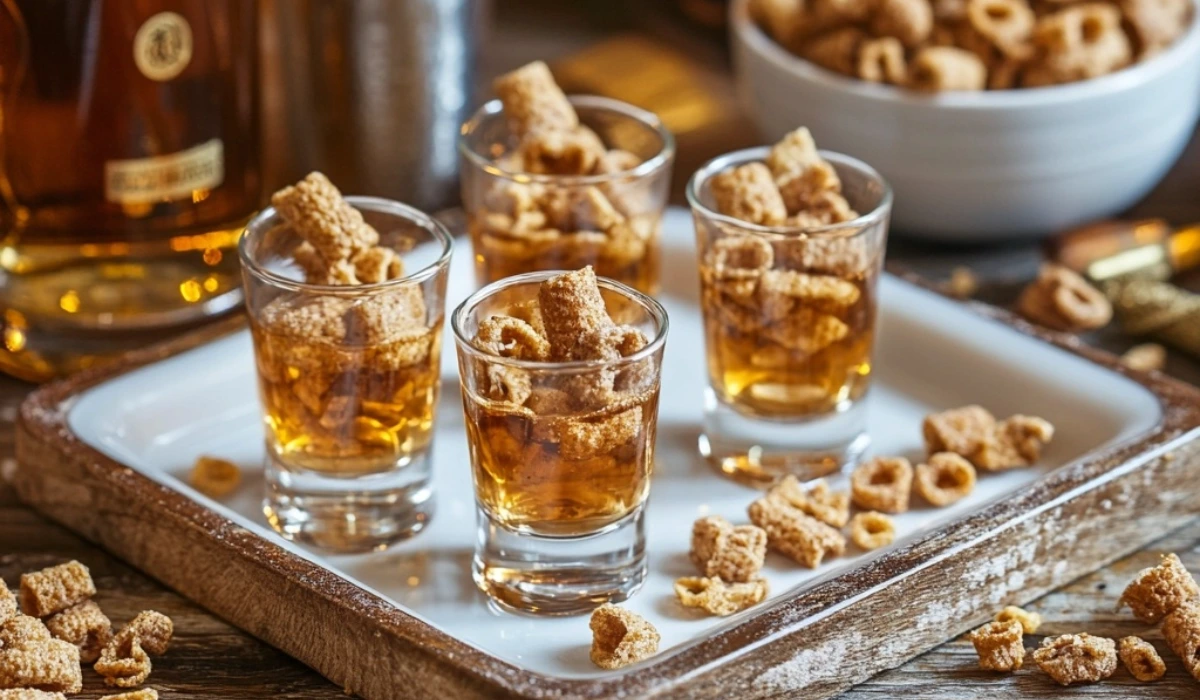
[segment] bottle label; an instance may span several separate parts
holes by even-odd
[[[173,154],[146,158],[109,161],[105,163],[105,192],[107,201],[120,204],[142,204],[192,198],[195,191],[212,189],[221,185],[224,179],[223,142],[217,138]]]
[[[168,81],[179,75],[190,63],[193,53],[193,37],[189,23],[182,15],[172,12],[162,12],[149,17],[137,31],[133,44],[133,55],[135,63],[143,75],[152,80],[159,81]]]

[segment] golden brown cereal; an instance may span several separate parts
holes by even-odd
[[[593,633],[593,642],[590,655],[593,662],[601,668],[610,670],[624,667],[645,659],[657,653],[661,636],[650,623],[631,611],[611,604],[604,604],[594,611],[590,620],[590,627]]]
[[[917,90],[928,91],[972,91],[983,90],[986,86],[987,69],[982,60],[975,54],[966,50],[948,46],[927,46],[918,50],[909,65],[909,86]]]
[[[908,460],[900,457],[877,457],[858,466],[851,475],[851,498],[854,504],[863,509],[876,510],[888,513],[902,513],[908,510],[914,470]]]
[[[126,640],[137,640],[138,644],[148,653],[155,656],[165,654],[169,646],[173,633],[173,624],[170,618],[160,613],[153,611],[143,611],[123,627],[113,639],[113,645],[119,646],[124,644]]]
[[[103,649],[112,638],[111,622],[94,601],[89,600],[50,617],[45,623],[47,628],[54,637],[75,645],[80,649],[80,660],[84,663],[92,663],[98,659]]]
[[[105,683],[110,686],[124,688],[136,687],[145,681],[151,673],[152,664],[148,654],[140,645],[136,638],[124,640],[120,645],[114,644],[115,639],[105,648],[93,667],[95,671],[105,679]]]
[[[892,37],[865,40],[860,47],[857,66],[857,77],[870,82],[904,85],[908,82],[908,71],[904,47],[900,40]]]
[[[763,565],[767,543],[766,533],[759,527],[749,525],[735,527],[721,516],[708,516],[694,522],[690,558],[704,576],[720,578],[728,582],[745,582],[754,579]]]
[[[1121,363],[1128,368],[1140,371],[1160,371],[1166,366],[1167,352],[1163,346],[1156,343],[1144,343],[1133,346],[1121,356]]]
[[[873,511],[858,513],[850,520],[850,538],[860,548],[868,551],[884,547],[892,543],[895,538],[895,526],[891,518],[881,513]]]
[[[146,688],[130,692],[113,695],[102,696],[99,700],[158,700],[159,696],[155,689]]]
[[[53,692],[33,689],[22,688],[18,689],[0,689],[0,700],[66,700],[66,696],[59,692]]]
[[[721,213],[750,223],[769,226],[781,225],[787,217],[787,210],[769,169],[763,163],[748,163],[712,176],[710,183],[711,190],[717,210]]]
[[[750,7],[752,14],[755,18],[777,42],[785,46],[790,46],[800,27],[802,16],[803,0],[753,0]]]
[[[1044,639],[1041,646],[1033,652],[1033,661],[1054,680],[1064,686],[1079,682],[1095,682],[1110,677],[1116,670],[1118,662],[1115,641],[1082,633],[1077,635],[1069,634]],[[1009,624],[1019,628],[1019,623],[1013,622]]]
[[[4,623],[0,624],[0,649],[9,648],[17,648],[50,640],[52,636],[44,624],[37,618],[20,614],[17,614],[7,619]]]
[[[1021,624],[1022,629],[1025,634],[1035,634],[1043,621],[1039,613],[1027,611],[1017,606],[1007,606],[993,617],[996,622],[1004,622],[1015,621]]]
[[[769,496],[780,498],[793,507],[833,527],[839,528],[845,526],[849,519],[850,495],[845,491],[832,492],[824,479],[819,479],[806,489],[794,475],[788,475],[770,490]]]
[[[816,568],[826,556],[840,556],[845,550],[845,538],[837,530],[791,506],[779,499],[764,497],[753,502],[748,509],[750,520],[767,532],[768,546],[808,568]]]
[[[918,464],[915,470],[914,484],[916,492],[930,504],[939,507],[949,505],[969,495],[974,488],[976,480],[976,471],[969,461],[956,453],[948,452],[939,452],[929,457],[925,463]]]
[[[357,253],[350,262],[354,267],[355,278],[362,284],[373,284],[400,278],[404,275],[404,266],[400,255],[392,249],[380,246],[376,246]]]
[[[1200,681],[1200,601],[1194,600],[1178,607],[1165,617],[1163,621],[1162,631],[1167,644],[1182,660],[1186,669],[1196,680]]]
[[[1144,622],[1153,624],[1158,622],[1175,609],[1192,599],[1200,598],[1200,587],[1184,566],[1177,555],[1170,553],[1163,556],[1159,565],[1140,571],[1125,589],[1119,600],[1119,605],[1129,607],[1135,617]]]
[[[968,457],[976,452],[993,431],[996,421],[990,412],[976,404],[928,415],[923,421],[923,432],[927,453],[931,455],[940,452],[952,452]]]
[[[1186,0],[1120,0],[1119,4],[1140,45],[1142,56],[1150,55],[1171,45],[1187,28],[1192,5]]]
[[[642,158],[631,152],[614,148],[607,151],[601,155],[594,169],[595,174],[612,174],[624,172],[634,169],[643,162]]]
[[[1166,668],[1165,664],[1155,648],[1147,642],[1135,636],[1128,636],[1119,640],[1118,647],[1118,654],[1121,661],[1130,672],[1133,677],[1142,682],[1149,682],[1158,680],[1165,674]]]
[[[1030,320],[1056,330],[1073,331],[1091,330],[1102,327],[1111,320],[1112,312],[1111,304],[1103,294],[1076,273],[1065,267],[1048,264],[1042,266],[1037,279],[1025,288],[1017,302],[1018,311]]]
[[[991,433],[970,458],[975,465],[987,471],[994,471],[1029,466],[1038,460],[1042,447],[1052,439],[1054,432],[1053,425],[1039,417],[1017,415],[1009,417],[997,424]]]
[[[583,175],[593,172],[606,150],[603,143],[595,132],[583,125],[568,129],[544,129],[527,134],[521,141],[518,151],[523,163],[522,171],[537,174],[570,175]]]
[[[727,583],[720,578],[710,577],[685,577],[677,580],[674,586],[677,598],[684,607],[698,607],[713,615],[720,616],[728,616],[759,603],[768,596],[768,585],[765,579],[758,579],[737,583]]]
[[[807,127],[799,127],[786,135],[772,146],[765,161],[773,176],[780,177],[792,173],[802,172],[821,160],[815,141]]]
[[[933,26],[933,11],[929,0],[878,0],[874,5],[874,12],[870,20],[870,29],[876,36],[897,38],[905,47],[916,47],[929,37]]]
[[[592,268],[588,267],[549,278],[542,283],[539,290],[539,304],[550,347],[550,360],[568,360],[599,359],[588,356],[596,349],[587,345],[587,339],[598,331],[613,326],[612,321],[608,314]]]
[[[1035,17],[1033,9],[1023,0],[967,0],[966,12],[971,28],[997,48],[1003,51],[1010,51],[1028,41],[1034,29]]]
[[[1025,77],[1026,86],[1035,86],[1077,81],[1096,77],[1110,73],[1129,64],[1132,60],[1132,49],[1128,39],[1121,27],[1121,13],[1116,7],[1103,3],[1090,2],[1076,4],[1039,19],[1035,28],[1034,40],[1039,52],[1039,62]]]
[[[551,350],[549,341],[527,322],[511,316],[499,315],[487,318],[480,322],[473,343],[479,349],[497,356],[528,360],[544,361],[549,358]]]
[[[321,172],[312,172],[298,183],[284,188],[272,195],[271,202],[281,216],[299,236],[311,245],[327,263],[350,259],[357,253],[377,245],[379,241],[378,232],[364,221],[361,213],[344,200],[339,190]]]
[[[967,299],[973,297],[978,291],[979,283],[977,278],[970,268],[960,266],[954,268],[945,286],[946,292],[952,296],[959,299]]]
[[[1021,623],[1014,621],[988,623],[973,631],[969,636],[979,658],[979,665],[984,670],[1008,672],[1017,670],[1023,667],[1025,652],[1023,641],[1023,632]]]
[[[768,241],[756,236],[736,235],[722,238],[714,241],[710,254],[712,260],[711,265],[719,277],[738,279],[757,277],[772,266],[774,261],[774,250]]]
[[[854,26],[844,26],[820,35],[801,45],[798,51],[799,55],[817,65],[832,71],[851,76],[855,74],[860,47],[868,37],[866,33]]]
[[[189,483],[200,492],[213,498],[223,498],[237,489],[241,481],[241,470],[237,465],[227,460],[206,456],[200,456],[195,462],[189,477]]]
[[[37,572],[22,575],[20,579],[20,601],[22,610],[25,614],[37,617],[45,617],[61,611],[86,600],[97,592],[87,567],[78,561],[71,561],[63,564],[47,568]]]
[[[16,597],[11,591],[4,580],[0,577],[0,623],[4,622],[11,617],[18,614],[18,606]]]
[[[492,89],[502,102],[509,128],[519,137],[534,131],[572,129],[578,125],[578,117],[567,98],[555,81],[547,65],[539,60],[494,79]]]
[[[41,690],[71,694],[80,692],[82,688],[82,675],[79,657],[79,649],[70,643],[55,639],[51,639],[16,647],[0,649],[0,688],[36,688]]]
[[[850,206],[840,194],[841,183],[834,167],[824,160],[818,160],[802,170],[795,170],[775,175],[775,180],[786,209],[790,215],[787,220],[789,225],[795,225],[796,217],[804,215],[814,220],[814,225],[821,225],[845,219]]]

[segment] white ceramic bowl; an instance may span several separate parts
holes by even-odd
[[[767,139],[774,140],[800,125],[809,127],[820,148],[846,153],[866,161],[884,175],[894,189],[893,227],[912,237],[970,242],[1038,237],[1075,224],[1116,213],[1133,204],[1157,184],[1179,156],[1193,132],[1200,109],[1200,23],[1195,12],[1189,30],[1166,52],[1144,63],[1093,80],[1053,87],[1005,91],[924,95],[841,76],[800,59],[774,42],[750,17],[747,0],[734,0],[731,8],[733,55],[741,99]]]

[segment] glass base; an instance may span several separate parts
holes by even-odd
[[[431,452],[413,458],[404,466],[385,473],[351,478],[339,478],[312,472],[289,471],[276,462],[276,457],[269,455],[266,466],[266,494],[263,509],[270,526],[287,539],[337,553],[376,551],[414,535],[427,527],[434,513],[433,489],[430,479]]]
[[[477,512],[478,526],[476,550],[472,568],[474,580],[496,606],[508,611],[546,615],[570,615],[587,613],[605,603],[616,603],[628,599],[642,586],[647,574],[643,507],[634,513],[598,534],[557,538],[515,533],[492,521],[483,510]]]
[[[821,416],[790,421],[747,417],[722,402],[709,387],[706,391],[702,434],[699,439],[699,452],[717,469],[739,481],[756,486],[766,486],[787,475],[806,481],[833,474],[855,464],[868,447],[870,440],[866,430],[866,405],[860,399],[841,411]]]

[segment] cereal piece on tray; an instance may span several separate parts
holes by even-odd
[[[904,46],[899,40],[893,37],[882,37],[864,41],[859,50],[857,69],[857,76],[865,81],[898,85],[904,85],[909,78]]]
[[[189,483],[200,492],[213,498],[222,498],[230,494],[237,489],[241,481],[241,470],[237,465],[227,460],[208,456],[200,456],[196,460],[189,475]]]
[[[967,457],[973,454],[992,432],[996,422],[991,413],[976,404],[927,415],[923,423],[923,433],[927,451],[930,455],[941,452],[951,452]]]
[[[1159,680],[1165,673],[1166,667],[1164,662],[1154,646],[1138,637],[1128,636],[1118,640],[1118,656],[1133,677],[1142,682],[1149,682]]]
[[[995,471],[1030,466],[1038,460],[1042,447],[1052,439],[1054,432],[1053,425],[1039,417],[1017,415],[1009,417],[997,424],[989,436],[969,458],[978,467],[987,471]]]
[[[968,299],[975,296],[979,288],[979,281],[976,275],[969,267],[957,266],[952,270],[949,278],[944,286],[946,293],[958,299]]]
[[[562,274],[548,279],[541,284],[538,297],[543,321],[550,346],[550,360],[562,360],[600,359],[586,356],[595,349],[588,347],[587,338],[613,325],[600,292],[593,269],[588,266],[578,270]]]
[[[36,688],[41,690],[71,694],[80,692],[82,688],[82,674],[79,657],[79,648],[63,640],[49,639],[0,651],[0,687],[11,688]]]
[[[924,91],[974,91],[983,90],[986,86],[987,68],[981,59],[972,52],[952,46],[927,46],[918,50],[909,65],[909,87]]]
[[[1169,647],[1180,657],[1189,673],[1200,682],[1200,601],[1192,600],[1174,610],[1164,618],[1162,632]]]
[[[611,604],[603,604],[593,612],[590,621],[590,627],[593,633],[593,642],[590,654],[591,659],[598,667],[610,670],[624,667],[641,661],[657,653],[661,636],[652,625],[633,612]]]
[[[845,538],[839,531],[778,499],[764,497],[753,502],[748,509],[750,520],[767,532],[768,546],[808,568],[817,568],[826,556],[840,556],[845,550]]]
[[[767,581],[761,578],[737,583],[729,583],[717,577],[685,577],[677,580],[674,587],[679,602],[685,607],[698,607],[715,616],[728,616],[762,602],[768,594],[769,590]]]
[[[37,617],[46,617],[82,602],[95,595],[96,589],[87,567],[78,561],[71,561],[63,564],[47,568],[37,572],[22,575],[20,579],[20,602],[22,611],[26,614]]]
[[[18,614],[18,606],[16,597],[8,587],[4,580],[0,577],[0,625],[14,615]]]
[[[794,475],[788,475],[770,490],[769,495],[780,498],[793,507],[833,527],[839,528],[845,526],[849,519],[850,495],[843,491],[831,491],[824,479],[818,479],[806,489]]]
[[[869,511],[856,514],[850,521],[850,538],[861,549],[869,551],[890,545],[894,540],[896,532],[892,519],[886,515],[875,511]]]
[[[60,692],[53,692],[49,691],[25,688],[18,688],[16,689],[0,689],[0,700],[66,700],[66,696]]]
[[[1167,355],[1166,348],[1156,343],[1142,343],[1129,348],[1120,358],[1121,364],[1128,368],[1140,371],[1162,371],[1166,365]]]
[[[972,464],[962,456],[951,452],[940,452],[932,455],[923,463],[918,464],[915,469],[914,486],[917,493],[925,500],[932,505],[940,507],[954,503],[970,494],[974,488],[976,480],[976,471]]]
[[[996,622],[1003,622],[1016,621],[1020,623],[1025,634],[1034,634],[1040,627],[1042,619],[1038,613],[1027,611],[1017,606],[1007,606],[993,617]]]
[[[908,510],[913,477],[913,468],[906,458],[897,458],[877,457],[858,466],[851,475],[851,498],[854,504],[863,509],[876,510],[887,513],[902,513]]]
[[[870,29],[875,36],[886,37],[893,37],[898,40],[906,47],[912,48],[918,46],[928,38],[933,28],[933,11],[929,0],[878,0],[873,4],[874,10],[870,20]]]
[[[696,520],[693,526],[691,549],[689,555],[692,561],[704,576],[722,579],[727,582],[745,582],[755,579],[764,562],[768,536],[761,528],[750,525],[736,527],[720,516],[709,516]]]
[[[339,190],[321,172],[312,172],[298,183],[284,188],[272,195],[271,202],[281,216],[301,238],[308,242],[327,263],[350,260],[354,255],[379,243],[379,233],[365,222],[361,213],[344,200]]]
[[[473,343],[479,349],[500,357],[508,357],[525,360],[543,361],[549,358],[551,350],[549,341],[531,325],[525,321],[511,316],[499,315],[487,318],[480,322]]]
[[[985,670],[1007,672],[1018,670],[1023,666],[1025,654],[1022,625],[1015,621],[988,623],[973,631],[969,636],[979,658],[979,666]]]
[[[1163,556],[1159,565],[1140,571],[1131,583],[1126,587],[1119,600],[1119,606],[1128,606],[1137,619],[1150,624],[1158,623],[1167,615],[1191,599],[1200,598],[1200,587],[1175,554],[1170,553]]]
[[[1076,273],[1062,266],[1047,264],[1042,266],[1037,279],[1024,289],[1017,301],[1017,310],[1026,318],[1041,325],[1057,330],[1073,332],[1096,329],[1107,325],[1112,316],[1112,306],[1108,299],[1097,289]]]
[[[1110,677],[1117,670],[1118,660],[1115,642],[1111,639],[1083,633],[1077,635],[1069,634],[1044,639],[1040,648],[1033,651],[1033,659],[1037,666],[1057,682],[1064,686],[1079,682],[1096,682]],[[1014,622],[1008,623],[1019,629],[1019,623]]]
[[[544,62],[536,61],[494,79],[492,86],[494,92],[501,100],[510,129],[519,136],[539,130],[571,130],[579,124],[577,114]]]
[[[745,164],[713,176],[710,185],[713,198],[717,209],[720,213],[749,223],[770,226],[782,225],[787,216],[787,210],[779,190],[769,169],[762,162]]]
[[[103,649],[112,638],[111,622],[94,601],[89,600],[59,613],[47,619],[45,625],[54,637],[75,645],[80,649],[80,662],[91,663],[98,659]]]

